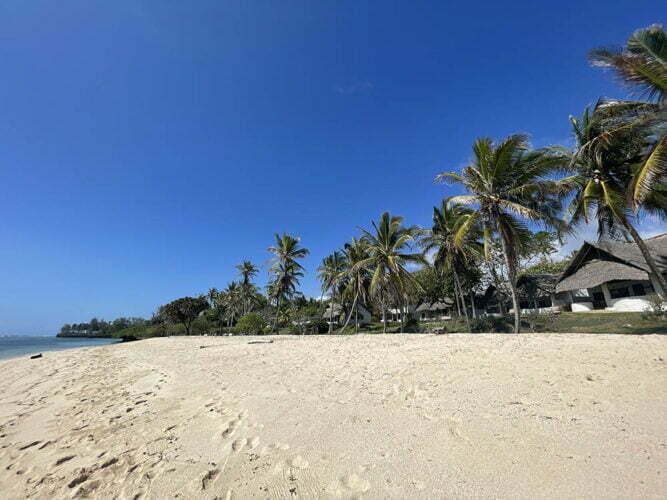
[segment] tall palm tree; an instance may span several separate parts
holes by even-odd
[[[219,294],[218,303],[224,307],[225,315],[228,325],[232,326],[237,318],[241,313],[242,308],[239,291],[240,287],[239,283],[235,281],[231,281],[227,286],[223,292]]]
[[[275,318],[271,330],[273,333],[277,324],[281,301],[295,292],[295,285],[299,283],[298,277],[303,276],[304,267],[297,261],[309,255],[309,250],[300,246],[300,238],[296,238],[287,233],[281,235],[276,232],[275,239],[276,241],[274,246],[268,247],[268,251],[275,255],[270,260],[271,264],[269,271],[273,276],[273,285],[275,289],[277,306]]]
[[[435,250],[433,265],[441,272],[451,272],[454,278],[455,292],[459,295],[468,328],[470,331],[470,323],[465,302],[465,298],[459,275],[461,271],[474,264],[483,255],[483,247],[480,241],[481,233],[478,221],[474,221],[474,213],[471,209],[458,205],[449,205],[444,201],[440,207],[433,207],[433,224],[431,229],[424,231],[424,237],[419,241],[425,253]]]
[[[371,274],[368,269],[362,265],[356,265],[369,258],[369,245],[366,239],[353,237],[351,242],[344,245],[344,251],[348,269],[343,273],[343,277],[346,282],[348,288],[354,297],[352,305],[346,321],[342,329],[343,332],[349,323],[353,313],[355,316],[355,333],[358,333],[358,308],[360,299],[366,306],[368,297],[368,291]]]
[[[653,25],[636,31],[628,39],[624,48],[596,48],[589,53],[589,59],[592,65],[612,69],[620,80],[636,94],[658,102],[656,104],[640,102],[630,103],[625,101],[615,102],[607,109],[612,113],[617,123],[605,132],[605,137],[613,135],[616,129],[625,132],[629,127],[648,138],[649,150],[637,167],[630,188],[630,194],[636,209],[646,202],[651,193],[659,189],[664,196],[664,182],[667,175],[667,136],[664,125],[667,121],[667,35],[661,25]]]
[[[663,296],[667,291],[667,283],[657,267],[655,261],[634,225],[636,217],[632,212],[630,202],[627,195],[627,187],[632,184],[632,166],[642,154],[642,143],[637,141],[635,134],[631,130],[625,133],[615,132],[612,140],[598,141],[599,145],[595,147],[589,147],[592,142],[605,133],[605,123],[595,111],[591,112],[587,107],[580,119],[571,118],[576,143],[576,150],[569,168],[575,173],[559,181],[572,196],[568,209],[571,219],[570,224],[577,225],[595,218],[598,225],[598,234],[600,238],[607,236],[614,238],[629,235],[638,246],[651,271],[656,277],[662,290],[657,292]]]
[[[554,149],[530,150],[527,135],[515,134],[495,144],[491,138],[478,138],[473,145],[473,163],[463,168],[461,173],[443,172],[436,177],[436,181],[447,181],[460,185],[470,194],[454,196],[444,199],[448,204],[476,205],[477,209],[461,228],[462,234],[479,223],[484,233],[485,255],[489,256],[492,235],[497,234],[500,240],[506,265],[514,312],[514,332],[520,333],[520,314],[519,299],[516,287],[517,271],[517,257],[531,234],[523,219],[561,230],[565,230],[564,224],[556,217],[561,205],[554,194],[560,188],[556,182],[547,180],[547,176],[557,168],[563,167],[567,162],[564,154]]]
[[[318,273],[318,278],[322,283],[322,293],[330,292],[330,305],[329,310],[330,312],[328,320],[329,324],[329,333],[331,333],[333,328],[333,313],[336,302],[337,294],[340,298],[340,288],[343,278],[343,274],[347,268],[347,263],[343,254],[339,251],[334,251],[332,254],[323,258],[322,263],[317,269]]]
[[[218,298],[219,292],[215,287],[211,287],[208,291],[206,295],[208,301],[211,307],[215,307]]]
[[[252,302],[255,298],[257,291],[257,287],[251,282],[251,278],[258,274],[259,269],[249,260],[245,260],[240,264],[234,267],[239,271],[238,277],[239,275],[241,277],[240,292],[243,304],[243,313],[246,314],[249,312]]]
[[[244,260],[241,264],[234,266],[239,272],[238,276],[242,277],[241,284],[246,284],[250,283],[251,278],[257,275],[259,270],[252,262],[248,260]]]
[[[372,221],[373,232],[361,229],[368,244],[368,257],[356,263],[354,267],[370,269],[372,273],[369,288],[370,295],[380,301],[383,313],[384,329],[386,333],[386,307],[389,301],[395,302],[405,311],[408,294],[414,289],[420,286],[406,267],[409,263],[417,263],[422,264],[426,261],[421,253],[409,253],[411,242],[415,240],[416,228],[403,226],[404,218],[399,216],[391,216],[387,211],[381,215],[379,222]],[[402,333],[405,313],[401,317],[401,331]]]

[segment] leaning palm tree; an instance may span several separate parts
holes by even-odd
[[[353,313],[355,316],[355,333],[358,333],[358,315],[359,299],[367,305],[369,283],[371,274],[368,269],[362,265],[356,265],[367,259],[369,255],[368,241],[366,239],[353,237],[351,242],[344,245],[344,252],[348,265],[348,269],[343,273],[343,277],[346,283],[348,289],[354,297],[352,305],[346,321],[342,329],[343,332],[349,323]]]
[[[275,255],[270,260],[271,264],[269,271],[273,276],[273,282],[276,288],[276,315],[271,330],[273,332],[277,324],[281,301],[292,292],[291,286],[298,283],[298,277],[303,275],[303,266],[297,261],[309,255],[308,249],[300,247],[300,238],[296,238],[287,233],[281,235],[276,233],[275,237],[276,241],[275,246],[269,247],[267,250]]]
[[[333,313],[337,295],[340,297],[340,290],[343,279],[343,274],[347,268],[347,263],[343,254],[336,250],[332,254],[323,258],[322,263],[317,269],[318,273],[318,278],[322,283],[322,293],[330,292],[330,302],[328,324],[329,322],[329,333],[331,333],[333,328]]]
[[[627,195],[628,186],[632,184],[633,166],[642,155],[642,145],[631,130],[625,133],[615,132],[612,139],[604,140],[604,146],[588,147],[596,138],[605,133],[605,120],[599,119],[595,110],[591,113],[587,107],[580,119],[571,117],[574,135],[576,140],[576,151],[570,164],[574,174],[559,181],[572,196],[568,209],[572,226],[595,219],[597,221],[599,238],[616,237],[630,235],[640,250],[651,271],[656,277],[662,289],[661,294],[667,293],[667,282],[657,267],[654,259],[634,225],[636,218]],[[657,195],[653,194],[646,202],[655,202]]]
[[[424,236],[419,242],[425,253],[435,251],[432,264],[441,272],[451,272],[454,278],[454,288],[462,304],[466,323],[470,331],[470,323],[465,302],[465,297],[459,276],[460,271],[474,264],[483,255],[483,247],[480,241],[481,233],[478,221],[474,221],[475,215],[471,209],[457,205],[449,205],[444,201],[440,207],[433,207],[433,225],[431,229],[424,231]]]
[[[415,240],[416,228],[403,226],[404,218],[399,216],[391,216],[387,211],[381,215],[379,222],[372,222],[373,232],[361,229],[368,244],[368,257],[356,263],[354,267],[372,270],[372,274],[369,286],[370,295],[381,303],[384,323],[384,329],[386,333],[386,306],[390,301],[398,304],[404,311],[407,306],[407,297],[410,292],[420,286],[405,266],[414,263],[423,264],[425,260],[422,253],[410,253],[410,243]],[[401,314],[401,331],[402,333],[405,314]]]
[[[630,188],[630,195],[636,211],[640,205],[645,204],[652,193],[662,187],[667,176],[667,134],[664,126],[667,121],[667,35],[661,25],[653,25],[647,28],[635,31],[627,41],[624,48],[600,48],[590,51],[589,58],[592,65],[612,69],[622,82],[636,95],[656,101],[658,103],[617,101],[608,106],[608,112],[613,114],[616,123],[607,129],[602,137],[607,138],[614,135],[617,130],[624,133],[630,128],[647,139],[648,151],[638,164]]]
[[[477,209],[460,229],[462,234],[479,224],[484,233],[485,255],[489,257],[492,234],[497,234],[501,244],[506,265],[514,312],[514,333],[520,332],[520,306],[516,287],[517,271],[517,258],[531,234],[524,220],[555,228],[560,231],[565,229],[564,224],[556,217],[561,205],[554,194],[559,188],[557,183],[548,179],[548,174],[568,163],[564,153],[551,148],[530,151],[527,136],[517,133],[496,144],[489,138],[478,138],[473,145],[473,163],[463,168],[461,173],[445,172],[438,175],[435,181],[447,181],[460,185],[470,194],[454,196],[444,199],[447,204],[476,205]]]

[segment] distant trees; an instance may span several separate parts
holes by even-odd
[[[75,336],[108,337],[112,337],[115,333],[127,328],[147,324],[146,320],[142,318],[131,318],[121,317],[109,322],[96,318],[92,318],[89,322],[68,324],[63,325],[60,329],[59,336]]]
[[[207,301],[204,297],[184,297],[173,301],[159,308],[159,314],[169,321],[183,324],[187,335],[190,335],[190,328],[193,321],[198,317],[200,313],[208,309],[209,305]]]

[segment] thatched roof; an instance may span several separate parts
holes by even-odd
[[[634,243],[605,241],[607,242],[585,242],[571,263],[561,276],[556,286],[556,292],[595,287],[603,283],[615,280],[648,280],[650,270],[638,246]],[[650,253],[654,256],[657,266],[662,273],[667,272],[667,233],[659,236],[645,240]]]
[[[520,292],[528,293],[531,289],[534,290],[534,295],[539,296],[545,295],[549,296],[554,293],[559,276],[558,274],[548,274],[523,274],[517,281],[517,286]]]
[[[434,311],[450,309],[453,304],[453,300],[449,298],[445,298],[442,302],[436,302],[432,304],[426,303],[421,304],[420,306],[416,308],[416,312]]]

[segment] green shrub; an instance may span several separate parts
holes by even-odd
[[[414,317],[410,317],[403,326],[403,332],[406,333],[418,333],[421,331],[420,328],[420,324],[418,319]]]
[[[249,335],[260,335],[264,333],[264,329],[266,325],[264,320],[261,315],[254,313],[250,313],[240,317],[236,325],[235,330],[238,334]]]
[[[476,318],[472,318],[470,321],[471,331],[477,333],[506,333],[512,331],[511,325],[509,325],[506,318],[502,317],[486,316],[488,317]]]

